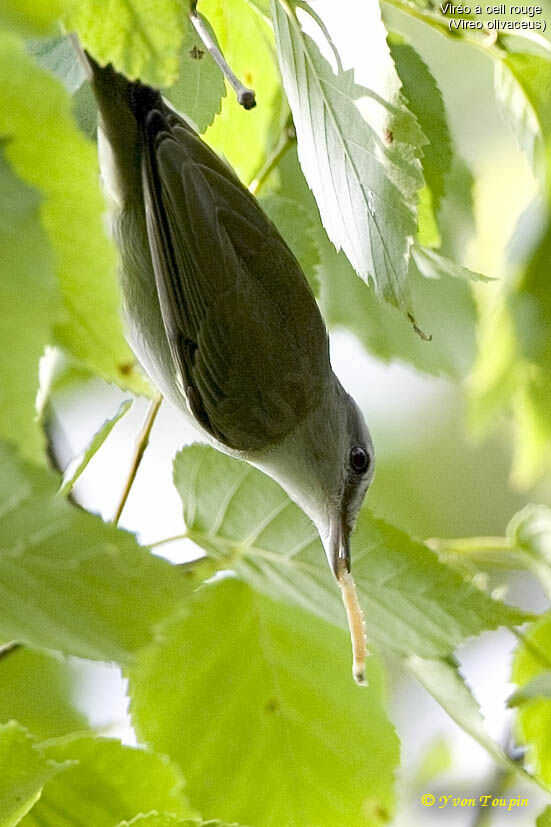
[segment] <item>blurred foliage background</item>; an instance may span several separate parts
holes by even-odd
[[[257,109],[243,111],[176,0],[40,4],[11,0],[0,11],[0,276],[2,351],[0,358],[0,642],[0,820],[0,825],[201,824],[200,815],[263,825],[517,825],[545,827],[551,770],[551,572],[551,313],[549,212],[551,155],[551,50],[548,32],[449,31],[448,20],[432,2],[389,0],[379,6],[354,2],[269,3],[262,0],[201,0],[199,7],[231,67],[257,94]],[[185,448],[171,467],[175,453],[199,437],[164,402],[118,529],[110,525],[152,390],[125,342],[116,277],[116,252],[108,237],[96,157],[94,99],[67,32],[75,30],[94,56],[159,87],[255,192],[304,267],[330,330],[334,369],[364,410],[376,444],[377,472],[355,546],[370,551],[358,575],[374,651],[367,697],[350,684],[341,616],[324,573],[307,578],[247,553],[241,513],[251,533],[281,496],[260,479],[218,520],[214,506],[241,472],[223,458],[204,460],[202,495],[189,500],[195,448]],[[362,259],[335,250],[337,207],[352,216],[357,203],[324,198],[313,161],[324,151],[314,129],[310,145],[303,95],[318,114],[316,95],[299,70],[307,51],[315,78],[336,83],[335,111],[370,151],[379,116],[365,101],[379,96],[390,104],[392,132],[378,162],[399,192],[365,214],[365,233],[391,234],[400,287],[392,286],[385,266],[365,274]],[[304,520],[295,511],[265,539],[266,550],[281,555],[303,537],[302,566],[325,564]],[[500,809],[422,808],[421,794],[525,796],[530,805],[507,812]],[[233,567],[240,581],[223,580],[190,594],[208,573]],[[214,566],[205,568],[175,569],[205,550]],[[235,566],[224,543],[229,539],[242,553]],[[64,473],[61,496],[58,476],[45,470],[51,460]],[[537,20],[551,22],[551,4],[546,0]],[[418,191],[418,228],[408,228]],[[288,12],[299,27],[286,34]]]

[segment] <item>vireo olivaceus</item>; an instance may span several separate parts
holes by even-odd
[[[121,277],[129,340],[141,364],[161,392],[194,421],[215,448],[252,463],[276,480],[313,520],[318,529],[331,567],[338,579],[350,568],[349,537],[375,468],[372,439],[359,409],[331,370],[327,333],[314,296],[293,254],[257,202],[228,167],[165,102],[158,91],[139,82],[130,82],[110,66],[102,68],[90,57],[92,84],[99,108],[99,143],[102,178],[110,199],[113,231],[121,253]]]

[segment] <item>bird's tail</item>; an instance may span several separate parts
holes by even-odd
[[[112,65],[101,66],[88,52],[83,50],[75,37],[75,44],[91,85],[98,106],[99,118],[99,127],[103,133],[114,157],[118,180],[118,188],[123,199],[136,195],[136,187],[141,186],[140,173],[143,139],[143,128],[148,112],[156,108],[163,108],[162,98],[159,91],[138,81],[131,81],[114,69]]]

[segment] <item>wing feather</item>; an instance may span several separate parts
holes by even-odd
[[[298,263],[258,204],[228,168],[175,113],[157,108],[145,117],[142,175],[148,233],[163,321],[184,394],[195,417],[219,441],[233,449],[249,453],[263,450],[286,435],[319,403],[330,370],[327,335],[314,298]]]

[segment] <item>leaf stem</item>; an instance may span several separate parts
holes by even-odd
[[[197,0],[192,4],[191,17],[191,22],[204,45],[211,55],[236,93],[238,102],[246,110],[250,110],[256,106],[255,91],[244,86],[235,74],[225,59],[217,45],[214,41],[204,21],[196,10]]]
[[[272,152],[249,185],[248,189],[252,194],[256,196],[262,188],[273,171],[277,167],[289,148],[296,142],[296,135],[293,124],[289,123],[285,127],[280,139]]]
[[[124,508],[148,444],[152,428],[159,410],[163,398],[159,393],[150,403],[142,428],[137,436],[135,449],[131,465],[122,494],[112,520],[115,525],[118,524],[121,515]]]

